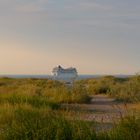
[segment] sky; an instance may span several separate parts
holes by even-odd
[[[62,65],[64,68],[71,67],[76,67],[80,75],[81,74],[134,74],[140,70],[140,4],[140,0],[0,0],[0,74],[51,74],[52,68],[58,65]]]

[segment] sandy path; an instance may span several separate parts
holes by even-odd
[[[114,100],[116,99],[111,98],[106,95],[95,95],[94,97],[93,95],[91,102],[88,104],[73,104],[67,105],[69,104],[64,104],[63,107],[69,110],[76,112],[77,113],[73,116],[76,117],[81,120],[92,121],[106,123],[111,123],[111,124],[117,121],[123,116],[126,114],[126,106],[123,104],[118,103]]]

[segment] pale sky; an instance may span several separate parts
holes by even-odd
[[[133,74],[136,72],[140,71],[140,0],[0,0],[0,74],[50,74],[53,67],[60,65],[67,67],[76,67],[80,74]]]

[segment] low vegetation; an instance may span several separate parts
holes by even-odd
[[[89,139],[95,135],[92,130],[89,124],[85,123],[85,122],[73,120],[69,121],[69,120],[65,118],[61,110],[59,110],[60,106],[60,103],[84,103],[89,102],[90,98],[85,88],[78,84],[76,84],[72,87],[68,87],[63,84],[59,82],[46,79],[17,79],[1,78],[0,81],[0,139],[5,140],[9,140],[13,139],[18,140],[47,140],[58,140],[85,139]]]
[[[140,76],[135,76],[128,78],[116,78],[112,76],[105,76],[107,77],[103,77],[96,79],[91,79],[80,81],[85,86],[87,90],[90,95],[97,94],[107,94],[111,96],[116,98],[117,100],[125,102],[132,102],[130,103],[139,102],[140,100]]]
[[[64,84],[57,81],[55,81],[44,79],[15,79],[4,78],[0,79],[0,103],[2,102],[16,103],[20,104],[27,103],[35,106],[46,105],[50,103],[50,102],[54,104],[65,103],[84,103],[89,102],[90,98],[86,90],[83,85],[77,84],[76,84],[72,87],[71,88],[64,85]]]
[[[45,109],[37,109],[30,106],[29,105],[17,106],[14,107],[5,105],[5,108],[1,109],[0,122],[0,138],[3,140],[12,140],[10,139],[19,140],[63,140],[88,139],[96,137],[94,132],[91,129],[90,125],[86,124],[85,122],[75,121],[69,121],[67,120],[60,114],[51,110]]]
[[[59,112],[48,108],[35,108],[29,105],[16,105],[12,106],[9,104],[3,104],[0,108],[0,139],[5,140],[12,140],[10,139],[19,140],[84,140],[135,140],[139,140],[140,138],[140,119],[135,117],[136,116],[129,116],[125,118],[122,119],[119,124],[114,124],[114,128],[109,131],[101,132],[96,132],[94,128],[95,127],[94,122],[87,122],[75,120],[70,120],[65,118],[62,113]]]
[[[98,136],[98,140],[139,140],[140,138],[140,118],[139,120],[140,115],[137,119],[135,116],[131,115],[129,116],[128,116],[124,118],[122,118],[122,119],[119,123],[115,124],[114,123],[114,127],[110,130],[111,131],[105,132],[98,133],[97,138]]]
[[[114,97],[120,101],[127,102],[136,103],[140,101],[140,76],[136,76],[129,78],[117,78],[110,76],[94,79],[90,79],[78,81],[71,87],[66,87],[63,83],[46,79],[17,79],[1,78],[0,81],[0,140],[64,140],[140,140],[140,112],[137,112],[137,115],[133,114],[121,119],[120,122],[114,123],[113,127],[111,130],[103,132],[96,132],[95,126],[95,122],[90,122],[82,121],[75,119],[71,119],[65,116],[66,115],[60,107],[63,102],[68,104],[75,103],[88,103],[90,100],[90,96],[96,94],[107,94]]]

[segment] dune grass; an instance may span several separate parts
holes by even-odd
[[[96,127],[93,122],[83,122],[85,121],[66,119],[65,117],[62,113],[57,110],[53,110],[49,108],[36,108],[28,104],[21,105],[18,104],[14,105],[14,106],[8,103],[6,103],[0,106],[0,139],[5,140],[12,140],[10,139],[19,140],[72,140],[139,140],[140,136],[140,121],[139,117],[131,116],[127,116],[126,118],[122,118],[122,120],[118,123],[114,124],[114,128],[109,131],[101,132],[96,133],[94,127]]]
[[[122,119],[119,123],[114,125],[114,126],[110,131],[106,132],[102,132],[97,134],[97,139],[100,140],[139,140],[140,138],[140,118],[136,118],[135,116],[130,116],[132,115],[128,116]]]
[[[75,140],[90,139],[95,137],[95,133],[91,129],[90,125],[86,123],[81,121],[71,120],[67,120],[64,116],[60,110],[59,112],[60,103],[84,103],[90,100],[87,94],[85,89],[79,85],[75,85],[70,88],[66,87],[63,83],[46,79],[17,79],[1,78],[0,81],[0,139],[5,140],[12,140],[10,139],[21,140],[69,140],[73,139]]]
[[[110,95],[115,97],[117,100],[125,102],[130,102],[134,103],[135,102],[139,102],[140,100],[140,76],[137,76],[133,77],[128,80],[122,84],[120,83],[118,83],[111,88],[109,93]]]
[[[96,132],[94,127],[96,127],[94,122],[87,122],[78,120],[77,117],[72,119],[65,116],[66,114],[59,108],[62,103],[84,103],[89,102],[91,93],[92,94],[104,93],[114,97],[123,101],[139,102],[140,93],[139,84],[139,77],[135,76],[137,77],[126,79],[117,79],[113,77],[104,77],[100,79],[92,79],[80,81],[76,82],[73,87],[69,88],[62,83],[45,79],[17,79],[1,78],[0,81],[0,140],[140,140],[140,113],[137,113],[137,115],[129,115],[126,117],[121,119],[119,123],[118,121],[111,130],[106,132]]]
[[[64,85],[64,84],[57,81],[54,81],[46,79],[15,79],[4,78],[0,79],[0,102],[7,101],[11,102],[12,104],[12,100],[15,100],[14,103],[17,102],[22,102],[20,103],[27,102],[35,105],[35,103],[36,101],[38,105],[41,104],[46,104],[47,102],[60,103],[84,103],[89,102],[90,98],[88,94],[87,93],[86,89],[82,86],[78,84],[76,84],[70,88]]]
[[[116,98],[116,100],[124,102],[132,102],[130,103],[139,102],[140,100],[140,76],[138,75],[137,75],[129,78],[116,78],[112,76],[107,76],[95,79],[91,79],[79,81],[80,84],[80,82],[86,87],[88,94],[92,95],[97,94],[107,94],[115,98]]]
[[[96,135],[88,123],[74,120],[72,121],[65,119],[65,117],[57,111],[58,112],[45,108],[41,109],[35,108],[29,105],[20,105],[12,106],[8,104],[4,104],[0,109],[1,114],[0,115],[0,139],[7,140],[12,140],[10,139],[19,140],[79,140],[86,139],[84,140],[96,139]]]

